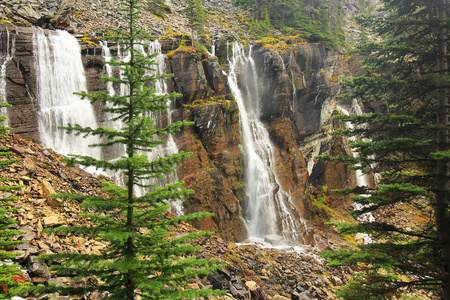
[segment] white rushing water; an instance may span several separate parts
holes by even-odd
[[[38,121],[41,143],[45,146],[65,155],[71,154],[87,155],[98,159],[102,156],[100,149],[86,146],[97,142],[96,137],[88,137],[84,139],[80,136],[69,134],[57,127],[61,126],[79,124],[85,127],[97,128],[97,124],[93,107],[88,100],[82,100],[80,96],[74,94],[74,92],[87,91],[84,69],[81,58],[81,51],[76,38],[64,31],[48,32],[47,36],[43,30],[36,30],[33,34],[33,45],[37,76],[38,104]]]
[[[249,239],[259,240],[269,236],[281,236],[286,240],[295,242],[299,241],[301,233],[300,227],[301,221],[294,218],[292,212],[293,208],[289,194],[282,189],[277,178],[275,166],[274,151],[267,130],[259,119],[260,109],[260,96],[258,84],[258,78],[254,62],[251,56],[251,50],[246,54],[242,45],[233,41],[232,48],[232,57],[230,61],[230,70],[227,81],[239,107],[243,151],[244,155],[246,190],[246,208],[245,217]],[[278,225],[281,224],[281,231]]]
[[[33,35],[34,54],[37,73],[38,101],[39,105],[38,114],[38,120],[41,143],[45,146],[65,155],[70,154],[88,155],[98,159],[104,159],[105,155],[100,148],[86,147],[99,141],[94,137],[87,137],[84,141],[80,135],[68,134],[57,128],[61,126],[79,124],[84,127],[98,128],[93,106],[88,100],[83,100],[73,92],[87,91],[85,74],[81,58],[81,51],[76,38],[64,31],[49,32],[47,36],[43,30],[36,30]],[[153,66],[156,70],[148,72],[149,76],[153,74],[157,76],[165,73],[165,57],[161,52],[161,46],[157,40],[138,46],[138,50],[145,54],[156,54],[154,59],[158,64]],[[172,136],[168,135],[165,144],[155,148],[152,152],[146,153],[151,160],[177,153],[178,149]],[[117,159],[125,155],[125,146],[117,145],[107,151],[107,160]],[[113,84],[107,83],[106,87],[110,95],[126,95],[128,87],[122,84],[115,90]],[[167,86],[164,79],[158,79],[155,85],[155,93],[159,95],[167,94]],[[112,121],[113,115],[106,115],[105,120],[105,126],[119,130],[123,125],[120,121]],[[113,58],[106,42],[101,42],[102,52],[105,62],[110,62]],[[172,201],[171,208],[172,212],[179,215],[183,213],[181,201]],[[176,171],[161,182],[147,182],[145,183],[162,184],[179,180]],[[110,176],[120,185],[124,186],[123,176],[103,171],[105,175]],[[151,116],[156,122],[155,126],[162,126],[163,114],[152,114]],[[129,53],[121,53],[119,48],[117,60],[126,60],[130,57]],[[114,73],[113,69],[109,64],[105,64],[105,74],[112,77]],[[145,193],[145,188],[137,188],[135,195],[139,196]],[[171,123],[171,112],[169,111],[166,116],[167,122]],[[170,101],[166,104],[170,107]]]
[[[356,182],[357,186],[364,187],[369,187],[371,178],[359,169],[355,171],[356,178]],[[359,216],[357,220],[362,223],[371,222],[375,222],[375,219],[372,213],[366,213]],[[352,102],[352,110],[355,115],[360,115],[364,112],[358,102],[354,99]],[[369,244],[373,242],[371,236],[368,234],[360,234],[365,244]],[[364,208],[363,204],[357,203],[353,203],[354,210],[360,210]],[[346,115],[350,115],[349,111],[337,105],[337,109],[341,112]],[[348,128],[353,130],[354,126],[351,122],[346,122],[345,125]],[[353,157],[358,157],[358,152],[353,152]],[[353,136],[348,139],[353,141],[357,138]]]
[[[292,90],[293,88],[292,97],[292,111],[295,112],[296,106],[297,95],[297,91],[295,82],[294,71],[292,67],[291,66],[290,70],[291,72]],[[289,58],[290,60],[290,65],[292,66],[293,58],[293,51],[292,51]]]
[[[208,55],[212,57],[216,56],[216,40],[213,39],[211,42],[211,51],[207,51]]]
[[[0,59],[1,64],[0,71],[0,103],[4,103],[7,99],[6,88],[6,71],[7,65],[15,56],[15,35],[11,35],[8,29],[5,26],[5,32],[0,32]],[[0,115],[3,116],[8,117],[7,112],[7,108],[3,106],[0,110]],[[8,118],[4,122],[4,126],[8,126]],[[6,38],[3,38],[2,35],[6,35]],[[1,41],[5,40],[5,44],[1,42]]]
[[[356,170],[356,177],[357,185],[360,186],[364,186],[369,187],[370,177],[362,172],[360,169]],[[352,104],[352,110],[355,115],[361,115],[363,112],[361,107],[357,101],[353,99]],[[348,116],[350,115],[349,111],[337,105],[337,109],[344,114]],[[354,129],[354,125],[350,122],[345,122],[345,126],[350,129]],[[355,141],[357,137],[353,136],[348,139],[351,141]],[[357,152],[353,152],[353,157],[358,157],[358,153]],[[365,125],[360,125],[363,126]]]

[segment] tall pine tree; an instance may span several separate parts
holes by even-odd
[[[341,156],[333,157],[326,155],[321,157],[330,161],[347,163],[368,174],[377,174],[379,178],[376,188],[361,186],[340,192],[352,194],[352,200],[363,205],[354,215],[402,207],[414,207],[421,213],[415,218],[423,221],[412,226],[402,226],[402,221],[394,216],[388,219],[356,224],[339,224],[338,229],[342,234],[366,233],[373,236],[375,243],[360,245],[354,250],[326,251],[321,254],[330,260],[329,266],[351,265],[358,270],[352,281],[337,293],[346,299],[385,299],[407,290],[422,289],[450,299],[450,241],[450,225],[448,191],[448,164],[449,160],[448,125],[448,88],[450,81],[448,74],[447,54],[449,20],[447,19],[449,7],[447,0],[383,0],[385,13],[379,16],[369,16],[358,19],[361,24],[381,37],[382,42],[369,42],[358,46],[358,51],[365,57],[363,61],[368,74],[363,76],[344,79],[344,84],[352,89],[347,98],[357,100],[367,104],[375,102],[384,104],[384,111],[350,116],[338,115],[339,120],[355,124],[352,128],[339,130],[333,133],[358,138],[349,144],[359,154],[357,158]]]
[[[87,93],[82,91],[82,96],[90,99],[92,103],[100,103],[104,107],[103,111],[112,115],[114,120],[119,121],[124,125],[120,130],[105,128],[88,128],[70,124],[63,129],[76,134],[97,136],[106,140],[90,146],[103,147],[120,144],[125,146],[127,154],[114,162],[98,160],[91,157],[74,155],[69,159],[69,163],[106,169],[123,172],[127,179],[126,187],[120,187],[110,182],[104,182],[104,191],[111,194],[109,198],[67,194],[57,194],[59,198],[80,200],[84,209],[84,217],[89,219],[93,226],[62,228],[55,229],[58,233],[81,235],[101,241],[105,246],[100,255],[93,254],[61,253],[45,257],[54,262],[52,267],[62,276],[71,276],[86,278],[93,276],[98,279],[98,284],[84,287],[64,286],[41,287],[35,291],[40,293],[56,291],[65,295],[86,295],[94,291],[106,294],[108,299],[181,299],[197,297],[216,293],[209,289],[187,289],[188,279],[198,276],[207,275],[218,267],[215,261],[197,259],[193,254],[199,249],[188,243],[191,239],[204,236],[205,232],[192,233],[181,237],[169,238],[169,230],[181,222],[196,220],[211,214],[201,213],[171,218],[164,217],[169,207],[168,200],[187,197],[193,191],[183,188],[183,182],[170,183],[162,187],[145,183],[146,179],[161,178],[191,154],[182,152],[150,161],[145,153],[162,143],[159,137],[179,131],[182,127],[191,124],[183,121],[170,124],[162,128],[154,128],[154,121],[148,116],[148,112],[159,112],[167,110],[167,100],[176,98],[179,94],[165,95],[156,95],[151,83],[168,76],[144,75],[155,63],[153,57],[142,54],[137,49],[142,40],[151,38],[140,28],[135,25],[138,18],[138,0],[125,0],[122,4],[126,13],[127,25],[125,29],[115,30],[114,38],[126,52],[130,52],[130,59],[126,61],[110,61],[111,66],[119,66],[123,74],[120,79],[103,76],[104,81],[118,85],[122,84],[128,86],[125,96],[111,95],[106,92]],[[136,186],[146,186],[149,191],[141,197],[134,196]]]
[[[202,0],[185,0],[187,6],[184,11],[189,21],[189,25],[191,28],[192,46],[200,47],[199,40],[199,35],[203,33],[204,29],[204,24],[206,20],[206,15],[202,4]],[[194,43],[195,40],[195,45]]]

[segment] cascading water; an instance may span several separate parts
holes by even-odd
[[[165,60],[166,56],[162,54],[161,45],[158,40],[149,42],[147,49],[140,49],[141,53],[146,53],[150,55],[157,54],[154,58],[156,65],[153,65],[154,71],[147,70],[147,75],[151,76],[153,75],[160,76],[166,73],[166,67]],[[165,143],[160,145],[147,154],[150,160],[153,160],[158,158],[177,154],[179,150],[172,135],[168,133]],[[154,126],[162,127],[163,114],[165,114],[167,118],[167,124],[172,123],[172,103],[170,99],[166,103],[168,108],[167,112],[151,113],[150,116],[156,121]],[[168,93],[166,79],[160,78],[155,83],[155,95],[163,95]],[[170,200],[172,214],[173,213],[179,215],[183,214],[182,200]],[[160,185],[163,185],[168,182],[177,182],[178,178],[177,169],[176,171],[165,175],[165,178],[161,180]]]
[[[113,76],[113,73],[112,66],[108,63],[111,62],[112,58],[111,52],[106,41],[101,41],[99,42],[102,48],[102,55],[104,59],[105,62],[104,67],[106,74],[106,76],[111,77]],[[110,97],[116,94],[112,82],[107,82],[107,89],[109,93]]]
[[[101,149],[85,146],[98,142],[95,137],[87,137],[84,143],[79,142],[81,137],[66,133],[57,127],[69,124],[79,124],[84,127],[98,128],[98,126],[93,108],[90,102],[82,99],[73,92],[87,91],[85,75],[81,59],[81,51],[77,41],[73,36],[66,32],[62,31],[51,32],[47,37],[41,29],[33,34],[33,43],[36,68],[38,74],[37,79],[39,106],[38,119],[41,144],[65,155],[70,153],[91,156],[98,159],[106,158]],[[164,55],[161,54],[161,46],[157,41],[149,42],[146,49],[142,44],[137,48],[143,53],[151,54],[156,53],[155,59],[158,64],[154,72],[157,76],[165,73]],[[177,153],[178,149],[173,137],[169,134],[165,145],[158,147],[148,154],[150,160]],[[108,149],[107,159],[113,160],[125,155],[125,147],[119,145],[113,149]],[[164,79],[159,79],[155,84],[156,94],[162,95],[168,91]],[[106,122],[105,126],[119,130],[123,125],[120,121],[112,121],[112,116],[105,116]],[[171,205],[172,212],[179,215],[183,213],[181,202],[175,200]],[[105,41],[102,46],[104,61],[108,62],[113,58]],[[112,177],[119,185],[123,185],[123,178],[117,174],[105,174]],[[117,93],[125,96],[127,89],[126,85],[121,85]],[[105,64],[107,76],[113,76],[113,71],[110,65]],[[129,53],[123,53],[118,52],[119,59],[127,61]],[[112,84],[107,84],[107,89],[112,96],[116,93]],[[145,189],[141,188],[136,191],[137,196],[145,194]],[[177,175],[175,171],[168,180],[178,180]],[[159,115],[153,116],[157,123],[163,118]],[[169,111],[167,118],[169,123],[171,122],[171,112]],[[161,122],[155,126],[162,126]]]
[[[0,71],[0,103],[6,102],[7,97],[6,92],[6,69],[7,65],[15,56],[15,35],[11,36],[9,31],[5,26],[5,33],[0,32],[0,60],[1,64]],[[3,107],[0,110],[0,115],[7,117],[7,108]],[[2,34],[6,34],[6,39],[2,39]],[[8,119],[4,121],[4,125],[8,125]],[[5,40],[5,44],[2,43],[3,40]]]
[[[294,71],[292,67],[291,66],[290,70],[291,70],[292,86],[293,91],[292,94],[293,95],[292,100],[292,110],[295,111],[296,105],[297,96],[297,92],[294,75]],[[292,66],[293,54],[291,51],[290,58],[290,63],[291,65]]]
[[[45,146],[65,155],[72,153],[82,155],[87,155],[98,159],[102,156],[100,149],[85,146],[96,142],[96,137],[87,137],[82,143],[79,136],[67,133],[63,130],[58,129],[59,126],[64,126],[68,124],[80,124],[81,126],[94,128],[98,127],[93,108],[90,102],[86,100],[82,100],[80,96],[74,94],[74,92],[86,91],[86,81],[81,56],[81,51],[77,41],[73,36],[64,31],[48,32],[47,36],[43,30],[36,30],[33,34],[33,47],[37,74],[38,106],[38,121],[41,143]]]
[[[275,167],[274,151],[268,133],[263,124],[259,119],[260,109],[260,98],[258,84],[258,78],[254,62],[251,56],[251,48],[246,56],[243,46],[236,42],[232,43],[232,58],[230,62],[230,72],[228,76],[228,83],[239,107],[243,150],[244,154],[247,205],[245,217],[249,239],[259,240],[268,236],[276,236],[281,235],[285,240],[296,242],[300,240],[302,222],[294,217],[290,196],[278,183]],[[281,231],[277,224],[281,223]]]
[[[368,187],[370,184],[370,180],[369,176],[365,174],[359,169],[355,171],[356,175],[356,182],[357,186],[364,186]],[[363,223],[368,222],[375,222],[375,219],[372,213],[366,213],[358,217],[358,221]],[[352,104],[352,109],[356,115],[361,115],[363,112],[361,107],[357,101],[353,99]],[[372,240],[369,234],[364,234],[363,237],[364,243],[367,244],[372,243]],[[341,112],[346,115],[350,115],[349,111],[337,105],[337,109]],[[361,210],[363,207],[363,205],[359,203],[354,203],[353,206],[354,210]],[[346,122],[345,125],[348,128],[353,129],[354,125],[350,122]],[[349,139],[353,142],[356,138],[354,136]],[[354,152],[353,155],[354,157],[358,157],[358,153]],[[360,125],[363,126],[365,125]]]
[[[147,70],[145,75],[152,76],[152,75],[159,76],[165,73],[166,66],[165,63],[165,55],[162,54],[161,45],[157,40],[154,41],[142,42],[136,46],[136,49],[143,54],[152,55],[157,54],[153,58],[157,64],[152,66],[154,70]],[[165,144],[160,145],[152,150],[152,152],[147,153],[149,160],[153,160],[162,157],[178,153],[178,148],[174,140],[172,135],[168,134]],[[102,42],[103,56],[106,63],[105,67],[106,75],[112,78],[113,72],[111,66],[107,64],[113,58],[106,42]],[[156,95],[162,95],[167,94],[167,85],[165,80],[160,77],[154,84]],[[172,213],[179,215],[183,214],[182,202],[173,200],[170,204]],[[178,181],[178,177],[177,172],[173,172],[160,181],[159,184],[162,185],[168,182],[174,182]],[[162,113],[151,113],[151,117],[155,120],[155,126],[162,127],[162,123],[163,117]],[[125,147],[116,147],[111,159],[115,159],[119,158],[125,154]],[[169,109],[166,113],[168,125],[172,122],[171,102],[170,100],[166,103]],[[122,53],[119,47],[118,56],[118,60],[128,61],[130,57],[130,53]],[[119,130],[123,124],[118,121],[111,121],[106,125]],[[120,84],[118,95],[126,95],[128,88],[125,84]],[[136,191],[136,196],[144,195],[146,191],[144,187],[138,187]],[[112,84],[108,83],[107,88],[111,96],[116,93]],[[119,183],[123,181],[119,174],[109,174]],[[146,182],[147,185],[156,182]],[[112,119],[108,117],[105,119],[109,120]]]
[[[360,170],[356,170],[356,175],[357,185],[360,186],[369,186],[370,178]],[[357,101],[353,99],[352,104],[352,109],[356,115],[361,115],[363,112],[361,107]],[[348,116],[350,115],[349,111],[339,106],[336,108],[344,114]],[[345,125],[348,128],[353,129],[354,125],[350,122],[346,122]],[[349,140],[353,141],[356,139],[353,135]],[[354,157],[358,157],[358,153],[353,153]],[[363,126],[365,125],[360,125]]]
[[[211,42],[211,52],[207,51],[209,52],[207,52],[209,56],[213,56],[212,57],[216,55],[215,52],[216,54],[216,41],[213,39]]]

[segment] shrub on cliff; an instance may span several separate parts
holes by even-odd
[[[167,101],[181,95],[155,95],[155,89],[150,83],[167,76],[146,75],[146,70],[150,70],[155,63],[153,57],[142,54],[137,49],[141,40],[149,38],[141,28],[135,26],[135,21],[138,17],[138,0],[127,0],[123,3],[128,23],[125,29],[116,30],[113,37],[129,55],[129,59],[125,61],[111,61],[110,65],[121,67],[121,78],[103,77],[105,81],[127,86],[125,95],[111,95],[107,92],[79,93],[84,97],[102,105],[104,111],[122,124],[121,129],[101,128],[89,128],[70,124],[63,128],[67,131],[86,136],[91,135],[99,137],[99,142],[92,147],[104,147],[114,145],[124,145],[127,154],[115,161],[103,161],[86,156],[74,155],[67,161],[72,165],[80,165],[119,171],[127,178],[126,187],[120,187],[110,182],[104,182],[104,191],[111,193],[109,198],[68,194],[54,195],[61,198],[81,200],[84,211],[83,217],[88,218],[93,225],[86,227],[56,228],[56,233],[84,235],[101,241],[106,247],[98,254],[61,253],[43,257],[54,262],[52,267],[61,276],[72,276],[83,278],[94,276],[99,284],[86,286],[59,286],[39,287],[36,292],[40,293],[56,291],[65,295],[86,295],[94,291],[106,294],[108,299],[176,299],[193,298],[216,293],[209,289],[191,289],[187,288],[188,279],[198,276],[207,275],[218,267],[215,261],[197,259],[193,255],[198,249],[187,242],[192,239],[209,234],[204,232],[193,233],[181,237],[169,238],[168,232],[170,228],[182,222],[196,220],[211,214],[201,213],[171,218],[164,218],[169,206],[168,200],[187,197],[193,191],[183,188],[183,182],[170,183],[162,187],[149,183],[145,180],[161,178],[191,154],[182,152],[150,161],[145,153],[164,142],[157,138],[174,132],[191,123],[179,121],[157,129],[148,113],[167,111]],[[147,188],[146,195],[135,197],[136,186],[143,186]]]

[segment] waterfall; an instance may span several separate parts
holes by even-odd
[[[369,176],[365,174],[359,169],[355,171],[356,178],[356,182],[357,186],[364,186],[368,187],[370,180]],[[372,213],[366,213],[359,216],[357,220],[362,223],[371,222],[375,222],[375,219]],[[352,108],[355,115],[360,115],[364,112],[358,102],[354,99],[352,102]],[[370,235],[367,234],[363,234],[363,238],[365,245],[373,242]],[[337,105],[337,109],[341,112],[346,115],[350,115],[349,111]],[[359,203],[353,203],[354,210],[361,210],[363,207],[363,205]],[[345,122],[345,126],[353,130],[354,126],[351,122]],[[357,137],[353,136],[348,139],[354,141]],[[358,153],[353,152],[353,157],[358,157]],[[367,197],[370,195],[362,195]],[[360,126],[365,126],[364,124]]]
[[[87,91],[85,75],[81,58],[81,51],[77,41],[73,36],[63,31],[50,32],[47,37],[42,29],[33,33],[33,44],[37,75],[38,98],[39,102],[38,119],[41,143],[45,146],[65,155],[70,154],[88,155],[98,159],[115,160],[125,155],[125,147],[119,144],[106,150],[107,155],[99,148],[85,146],[99,142],[96,137],[88,136],[84,142],[80,142],[81,137],[66,133],[57,127],[69,124],[79,124],[84,127],[98,128],[93,107],[89,101],[82,99],[73,92]],[[157,63],[155,71],[148,71],[149,76],[154,75],[158,76],[165,73],[165,57],[161,52],[161,46],[157,40],[143,45],[138,45],[137,49],[144,54],[156,54],[154,59]],[[165,145],[161,145],[148,154],[150,161],[160,157],[178,153],[178,149],[172,136],[168,135]],[[105,126],[119,130],[123,125],[120,121],[114,121],[112,115],[105,115]],[[128,87],[122,84],[116,92],[112,83],[107,83],[106,87],[110,95],[118,94],[125,95]],[[155,94],[160,95],[167,93],[167,86],[164,79],[158,79],[155,85]],[[110,62],[112,58],[111,52],[106,42],[101,42],[102,54],[105,62]],[[181,201],[172,201],[171,206],[171,211],[179,215],[183,213]],[[123,176],[102,170],[104,174],[113,178],[117,184],[124,186]],[[151,116],[156,122],[156,126],[162,126],[162,114],[152,114]],[[118,60],[129,60],[129,53],[121,53],[119,48],[118,55]],[[112,67],[106,63],[105,68],[106,75],[112,77],[114,73]],[[178,181],[178,176],[176,172],[167,176],[166,181]],[[135,191],[138,197],[146,192],[144,188],[139,188]],[[167,114],[167,121],[171,123],[171,110]],[[170,101],[166,104],[170,107]]]
[[[356,170],[356,175],[357,185],[360,186],[369,186],[370,178],[360,170]],[[363,112],[361,107],[357,101],[353,99],[352,104],[352,109],[355,115],[361,115]],[[344,114],[348,116],[350,115],[349,111],[337,105],[337,109]],[[354,125],[350,122],[345,122],[345,126],[348,128],[353,129]],[[353,136],[348,139],[354,142],[356,138],[357,137]],[[358,157],[358,153],[354,152],[353,155],[354,157]],[[366,126],[364,125],[359,125],[362,126]]]
[[[113,76],[113,71],[111,65],[108,63],[111,62],[112,58],[111,52],[106,41],[101,41],[99,42],[102,49],[102,58],[103,56],[105,62],[104,67],[106,75],[106,76],[111,77]],[[116,94],[112,82],[107,82],[107,89],[108,91],[110,96],[112,96]]]
[[[211,52],[207,51],[208,55],[212,57],[216,56],[216,41],[213,39],[211,42]]]
[[[166,66],[165,62],[166,56],[162,52],[161,45],[158,40],[153,41],[149,41],[146,51],[142,48],[141,53],[146,53],[150,55],[157,55],[153,58],[157,64],[152,66],[155,70],[153,71],[147,69],[147,75],[152,76],[160,76],[166,73]],[[166,138],[165,143],[160,145],[147,154],[151,161],[160,157],[169,156],[178,153],[178,148],[172,135],[168,134]],[[167,124],[172,123],[172,102],[169,98],[166,103],[168,109],[166,112],[150,113],[150,117],[156,121],[155,126],[161,127],[165,125],[162,122],[163,118],[163,114],[165,114],[167,119]],[[160,78],[155,83],[155,95],[163,95],[168,93],[166,79]],[[182,216],[183,212],[182,200],[170,200],[171,208],[171,212]],[[179,180],[177,170],[176,171],[166,175],[164,179],[160,181],[160,185],[163,185],[167,182],[176,182]]]
[[[155,55],[153,58],[157,65],[152,65],[153,70],[146,70],[146,76],[159,76],[166,73],[165,55],[161,52],[161,44],[156,40],[154,41],[142,41],[136,45],[136,49],[144,55]],[[164,144],[154,148],[151,152],[145,153],[149,158],[149,160],[154,160],[158,158],[178,153],[178,148],[171,134],[169,134],[166,139]],[[155,126],[160,127],[165,126],[162,122],[165,113],[168,125],[172,122],[171,102],[169,99],[166,104],[169,108],[167,112],[163,113],[149,113],[149,115],[155,122]],[[102,54],[105,61],[105,71],[108,78],[114,75],[111,66],[107,63],[111,61],[112,57],[110,50],[106,42],[101,42]],[[158,78],[154,85],[156,95],[162,95],[167,94],[167,86],[166,81],[162,78]],[[150,181],[146,181],[145,184],[156,184],[163,185],[167,182],[174,182],[178,181],[178,176],[177,172],[172,172],[158,182]],[[182,202],[178,200],[171,200],[171,212],[178,215],[182,215],[183,211]],[[114,149],[111,160],[119,158],[125,154],[125,146],[119,146]],[[128,61],[130,58],[130,52],[123,53],[119,47],[117,60]],[[119,121],[108,121],[106,126],[111,128],[120,129],[123,124]],[[121,174],[108,174],[119,184],[124,184]],[[125,84],[121,84],[118,91],[118,95],[126,95],[128,88]],[[137,196],[145,195],[146,189],[143,187],[137,187],[135,192]],[[110,96],[116,93],[112,84],[108,82],[107,86]],[[111,120],[112,116],[106,116],[106,120]]]
[[[242,144],[244,156],[246,188],[246,222],[249,239],[260,239],[269,236],[280,236],[289,241],[299,242],[301,231],[301,221],[296,219],[292,212],[296,210],[292,206],[290,195],[284,191],[278,182],[275,166],[274,150],[267,131],[263,123],[259,120],[260,108],[260,94],[258,84],[258,78],[254,62],[251,56],[251,46],[248,54],[245,55],[243,45],[233,41],[232,48],[232,57],[230,61],[230,71],[228,77],[228,82],[239,108],[241,128]],[[281,231],[277,225],[281,223]]]
[[[2,36],[3,32],[0,31],[0,60],[1,64],[0,71],[0,103],[5,103],[7,98],[6,91],[6,71],[7,65],[15,56],[15,35],[11,36],[9,31],[5,26],[5,31],[6,37],[4,45],[2,41],[4,40]],[[0,115],[3,116],[8,117],[7,112],[7,108],[3,106],[0,110]],[[8,126],[8,119],[4,121],[4,125]]]
[[[37,74],[38,120],[41,143],[45,146],[65,155],[72,153],[82,155],[87,155],[98,159],[102,156],[100,149],[86,146],[97,142],[95,137],[87,137],[84,141],[80,141],[81,137],[57,128],[69,124],[79,124],[84,127],[97,128],[97,124],[93,107],[89,101],[82,100],[80,96],[74,94],[74,92],[86,91],[86,81],[81,56],[81,51],[76,38],[64,31],[49,32],[46,36],[43,30],[36,30],[33,34],[33,47]]]
[[[295,110],[296,106],[295,104],[297,99],[297,92],[294,75],[294,71],[293,69],[291,66],[290,70],[291,71],[292,85],[293,92],[292,93],[292,110],[295,114]],[[293,52],[291,52],[290,55],[290,63],[291,65],[292,66],[293,54]]]

